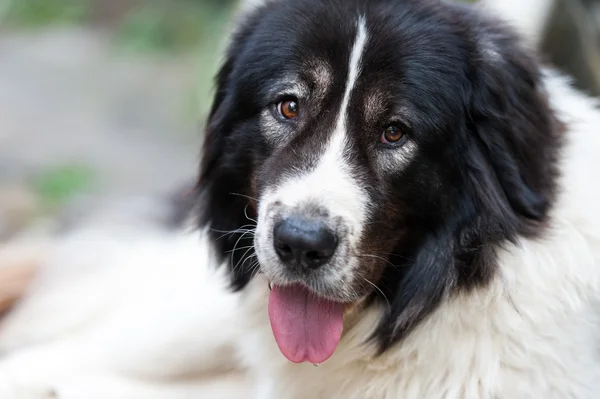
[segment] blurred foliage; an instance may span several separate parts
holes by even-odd
[[[75,196],[91,189],[95,179],[95,173],[89,168],[83,165],[71,164],[65,164],[44,171],[37,176],[33,184],[36,193],[45,205],[52,207],[61,205]]]
[[[230,11],[235,1],[229,0],[22,0],[3,0],[9,2],[5,12],[4,22],[10,27],[25,28],[44,27],[50,25],[80,25],[98,22],[100,10],[113,9],[110,21],[102,20],[104,24],[113,31],[118,44],[131,51],[177,51],[188,50],[201,44],[213,42],[226,22]]]
[[[231,11],[238,0],[3,0],[9,2],[5,14],[4,23],[11,28],[29,29],[54,25],[89,25],[99,27],[112,35],[117,49],[131,53],[181,53],[197,56],[198,74],[198,84],[194,91],[188,104],[193,118],[198,118],[198,112],[205,113],[209,106],[211,96],[212,80],[218,66],[219,52],[223,43],[223,33],[227,26]]]
[[[120,44],[131,50],[140,51],[154,50],[171,51],[184,50],[199,45],[210,45],[219,35],[228,18],[230,9],[227,2],[219,3],[203,0],[189,1],[181,0],[169,1],[154,1],[142,6],[137,6],[134,11],[127,14],[118,28],[117,36]]]
[[[50,24],[65,24],[81,23],[89,18],[90,4],[90,0],[3,0],[8,2],[5,11],[5,18],[10,25],[24,27],[38,27]]]

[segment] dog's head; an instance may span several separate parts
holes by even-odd
[[[506,28],[467,7],[430,1],[404,0],[274,0],[262,5],[246,16],[233,38],[217,80],[217,91],[206,134],[199,185],[202,226],[209,227],[217,249],[229,260],[235,288],[241,288],[257,273],[262,273],[272,282],[271,321],[280,346],[290,360],[319,362],[329,357],[339,338],[341,305],[383,296],[392,304],[376,333],[383,349],[402,338],[449,294],[487,284],[496,275],[495,248],[508,240],[540,232],[547,217],[555,189],[557,152],[560,144],[560,126],[548,106],[537,63]],[[299,334],[295,329],[334,331],[331,336],[287,338],[281,336]]]

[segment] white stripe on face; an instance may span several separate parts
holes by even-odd
[[[366,28],[366,22],[363,16],[358,20],[358,32],[352,51],[350,61],[348,77],[346,88],[339,114],[335,137],[340,135],[345,137],[345,133],[347,116],[347,111],[351,96],[356,84],[361,71],[361,67],[362,57],[368,40],[368,36]]]
[[[361,72],[361,61],[368,42],[368,36],[365,18],[359,18],[357,26],[357,34],[352,47],[346,84],[334,131],[321,158],[314,169],[305,174],[295,176],[291,170],[290,176],[278,186],[267,189],[260,202],[259,217],[259,225],[257,231],[257,249],[260,257],[261,249],[265,250],[271,246],[270,234],[274,223],[269,211],[276,202],[285,210],[301,209],[304,204],[316,205],[328,213],[331,218],[341,219],[348,234],[347,238],[350,251],[356,250],[368,211],[368,196],[361,183],[353,174],[352,168],[345,154],[347,142],[347,124],[349,104]],[[270,268],[273,263],[264,258],[263,267]]]

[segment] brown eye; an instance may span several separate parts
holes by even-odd
[[[403,137],[404,135],[402,131],[398,126],[394,125],[389,125],[385,130],[381,137],[381,142],[384,143],[391,143],[391,144],[399,142]]]
[[[282,102],[278,106],[278,112],[286,119],[294,119],[298,117],[299,113],[299,106],[297,100],[287,100]]]

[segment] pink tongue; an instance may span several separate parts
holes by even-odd
[[[334,352],[340,340],[343,328],[343,305],[329,300],[317,297],[301,285],[283,287],[273,287],[269,300],[269,317],[275,339],[283,355],[289,360],[295,363],[307,362],[318,364],[325,362]]]

